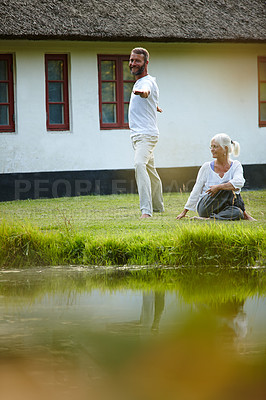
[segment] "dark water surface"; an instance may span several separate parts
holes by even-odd
[[[94,399],[123,399],[127,400],[168,399],[192,400],[253,399],[266,399],[266,269],[177,268],[179,269],[72,267],[55,267],[17,270],[0,270],[0,378],[1,396],[3,400],[30,399]]]

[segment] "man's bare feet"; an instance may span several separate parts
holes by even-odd
[[[145,218],[149,218],[152,216],[148,214],[143,213],[145,214],[141,214],[143,215],[139,218],[143,219]]]
[[[254,221],[258,221],[252,217],[245,211],[244,211],[243,215],[244,213],[244,218],[245,220]]]

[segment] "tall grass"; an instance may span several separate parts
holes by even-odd
[[[185,265],[206,265],[233,266],[263,265],[265,261],[265,233],[263,228],[249,229],[240,225],[233,225],[214,223],[194,224],[191,220],[188,224],[178,225],[170,231],[149,234],[141,232],[118,236],[108,232],[104,235],[93,235],[89,232],[64,233],[53,231],[43,231],[38,228],[27,225],[19,225],[3,222],[0,226],[1,243],[0,252],[0,267],[36,265],[64,265],[75,264],[98,265],[168,265],[172,266]]]
[[[83,264],[90,265],[189,265],[236,265],[240,266],[257,265],[265,265],[265,237],[266,219],[265,210],[266,190],[255,192],[244,192],[243,196],[248,210],[258,221],[253,223],[247,221],[227,222],[210,221],[204,222],[191,220],[186,218],[178,222],[175,217],[183,207],[188,195],[187,193],[169,193],[164,196],[166,213],[156,214],[150,220],[139,220],[138,195],[86,196],[71,198],[33,200],[0,203],[0,266],[53,265]]]

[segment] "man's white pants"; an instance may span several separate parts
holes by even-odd
[[[158,137],[154,138],[142,136],[132,140],[133,147],[135,152],[134,162],[135,168],[135,176],[138,189],[140,203],[140,207],[142,214],[147,214],[152,215],[152,212],[163,212],[164,210],[161,180],[155,168],[153,151],[158,141]]]

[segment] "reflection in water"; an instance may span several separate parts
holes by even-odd
[[[0,271],[0,375],[1,397],[5,400],[57,399],[130,400],[164,399],[199,400],[245,400],[266,398],[266,356],[266,282],[264,270],[245,270],[194,269],[126,271],[117,269],[108,271],[85,268],[53,268],[45,270]]]
[[[204,306],[201,305],[197,308],[202,311],[209,312],[216,316],[217,324],[219,327],[219,329],[225,340],[229,340],[234,343],[237,350],[241,353],[241,344],[244,344],[244,341],[247,336],[248,332],[248,317],[244,309],[245,304],[246,300],[239,300],[234,298],[224,302],[210,306],[211,305]],[[242,346],[242,351],[244,350]]]
[[[165,293],[149,291],[150,292],[144,291],[143,294],[143,298],[142,309],[140,319],[140,323],[143,328],[143,331],[146,331],[148,333],[152,332],[154,333],[158,333],[160,320],[164,309],[165,303]]]
[[[217,313],[220,318],[220,322],[222,327],[224,327],[228,335],[232,335],[233,340],[236,345],[238,350],[240,351],[239,345],[241,345],[241,341],[247,336],[248,330],[248,319],[246,314],[244,311],[244,307],[245,301],[243,300],[239,301],[235,299],[227,302],[221,305],[217,311]]]

